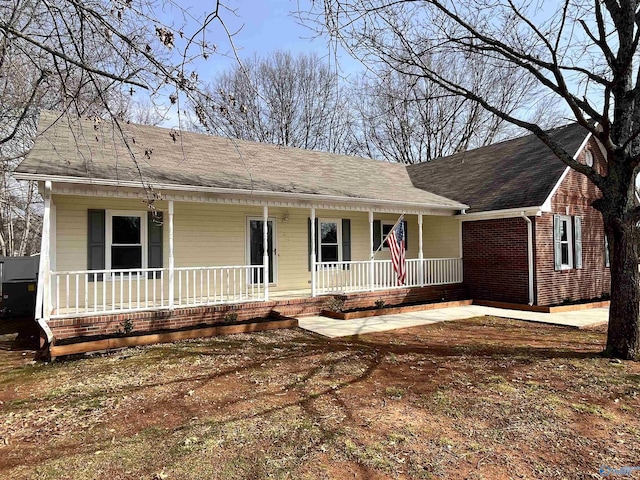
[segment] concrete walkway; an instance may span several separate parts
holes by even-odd
[[[494,316],[577,328],[581,328],[606,323],[608,318],[608,308],[600,308],[558,313],[543,313],[504,309],[474,305],[446,308],[349,320],[337,320],[321,316],[303,317],[299,319],[299,327],[332,338],[378,332],[430,324],[438,322],[456,320],[482,316]]]

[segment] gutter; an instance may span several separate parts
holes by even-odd
[[[534,304],[534,276],[533,253],[533,237],[532,222],[530,218],[529,219],[523,210],[521,213],[522,218],[527,222],[527,243],[528,265],[528,287],[529,301],[528,303],[530,306]]]
[[[528,216],[541,216],[544,210],[541,206],[532,206],[528,207],[523,207],[507,209],[465,213],[461,220],[464,221],[471,221],[486,220],[510,218],[515,218],[520,217],[524,214]]]
[[[154,188],[160,190],[228,195],[235,195],[274,198],[294,198],[311,202],[319,202],[323,201],[341,203],[354,203],[368,205],[381,205],[406,206],[418,209],[427,207],[453,211],[470,208],[469,206],[455,201],[450,206],[436,203],[419,203],[356,197],[347,197],[331,195],[300,193],[295,193],[242,189],[234,189],[215,187],[172,184],[164,184],[148,183]],[[141,189],[145,186],[139,181],[126,181],[78,177],[34,174],[17,172],[13,175],[16,179],[48,182],[68,183],[78,185],[91,185]]]

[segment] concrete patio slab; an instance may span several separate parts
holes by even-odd
[[[576,328],[582,328],[607,323],[608,315],[608,308],[601,308],[569,312],[551,313],[541,313],[471,305],[467,306],[445,308],[348,320],[339,320],[318,316],[303,317],[298,319],[300,327],[330,338],[358,335],[430,324],[443,321],[457,320],[482,316],[492,316],[515,319]]]

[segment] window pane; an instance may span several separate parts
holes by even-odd
[[[561,246],[561,264],[564,265],[568,265],[569,263],[569,247],[568,243],[562,243]]]
[[[142,268],[142,246],[111,246],[111,269],[121,269]]]
[[[140,244],[141,234],[141,220],[139,216],[112,216],[112,244]]]
[[[333,222],[326,223],[322,221],[321,226],[321,243],[332,243],[337,244],[338,239],[337,230],[337,223]]]
[[[338,245],[321,245],[321,262],[338,262]]]
[[[561,220],[560,224],[561,228],[561,235],[560,237],[562,242],[568,241],[568,221],[566,220]]]
[[[391,231],[393,227],[393,225],[387,224],[383,224],[382,227],[382,239],[380,240],[384,241],[387,236]],[[388,241],[384,242],[384,247],[388,248],[389,246]]]

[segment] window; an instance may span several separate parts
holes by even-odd
[[[381,235],[380,242],[382,243],[391,231],[394,225],[394,222],[383,222],[385,221],[381,222]],[[389,250],[388,242],[385,242],[383,246],[382,245],[382,250]]]
[[[560,217],[560,253],[561,251],[560,263],[562,268],[572,268],[571,248],[570,250],[571,240],[571,234],[570,217]]]
[[[316,218],[312,226],[311,217],[308,220],[308,270],[312,271],[312,236],[311,231],[313,227],[314,232],[313,236],[315,244],[315,262],[351,262],[351,220],[347,218],[339,219],[320,219]],[[342,268],[349,269],[348,265]]]
[[[146,268],[147,260],[146,250],[147,238],[147,217],[146,213],[130,212],[107,212],[107,226],[106,269],[131,269]]]
[[[593,154],[590,150],[586,150],[584,157],[585,164],[590,167],[593,167],[594,163],[594,159]]]
[[[319,247],[319,262],[338,262],[342,260],[342,253],[341,245],[342,241],[341,236],[341,221],[337,220],[325,220],[319,219],[319,233],[318,237]]]
[[[388,221],[374,220],[373,225],[373,245],[374,251],[378,251],[379,248],[384,251],[388,251],[389,249],[386,241],[384,245],[382,245],[382,242],[391,231],[393,227],[396,223],[395,221]],[[402,222],[405,234],[405,249],[408,249],[408,226],[406,220],[402,220]]]
[[[556,270],[566,270],[574,268],[582,268],[582,251],[581,228],[581,218],[564,215],[554,215],[554,261]]]

